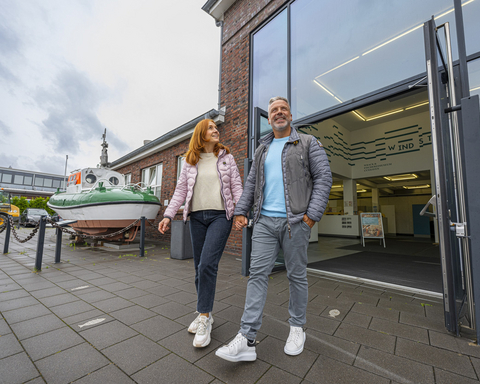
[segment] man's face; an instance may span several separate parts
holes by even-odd
[[[277,100],[269,106],[269,116],[268,121],[274,130],[279,131],[283,131],[289,127],[292,120],[292,115],[289,106],[285,101],[281,100]]]

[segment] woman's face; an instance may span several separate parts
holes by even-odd
[[[211,122],[209,122],[208,128],[205,134],[204,141],[207,142],[212,143],[214,144],[219,143],[219,136],[220,136],[216,126],[215,123]]]

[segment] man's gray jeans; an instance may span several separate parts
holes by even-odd
[[[306,269],[307,263],[307,251],[311,229],[304,221],[291,225],[291,239],[288,232],[287,218],[278,218],[261,215],[253,230],[250,274],[247,286],[245,307],[241,322],[241,327],[239,332],[251,340],[255,339],[256,335],[262,324],[262,316],[267,294],[269,276],[275,264],[280,248],[283,250],[290,290],[289,311],[290,317],[289,321],[290,325],[301,327],[306,323],[306,310],[308,299],[308,286]]]

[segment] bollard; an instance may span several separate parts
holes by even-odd
[[[9,252],[10,231],[11,230],[10,225],[10,221],[8,215],[5,220],[6,220],[6,224],[7,226],[5,232],[5,238],[4,249],[3,253],[6,254]]]
[[[143,215],[141,218],[141,224],[140,243],[140,257],[144,257],[145,253],[145,218]]]
[[[45,236],[46,220],[46,216],[42,215],[40,219],[39,231],[36,256],[35,267],[36,271],[40,271],[41,269],[43,255],[44,241]]]
[[[61,254],[62,236],[62,231],[60,228],[56,228],[56,239],[55,258],[55,263],[60,263],[61,259]]]

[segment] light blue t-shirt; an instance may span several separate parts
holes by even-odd
[[[286,217],[286,210],[284,188],[282,165],[282,151],[289,137],[278,139],[273,139],[272,143],[270,144],[264,166],[265,185],[264,188],[264,199],[262,207],[261,214],[271,217]]]

